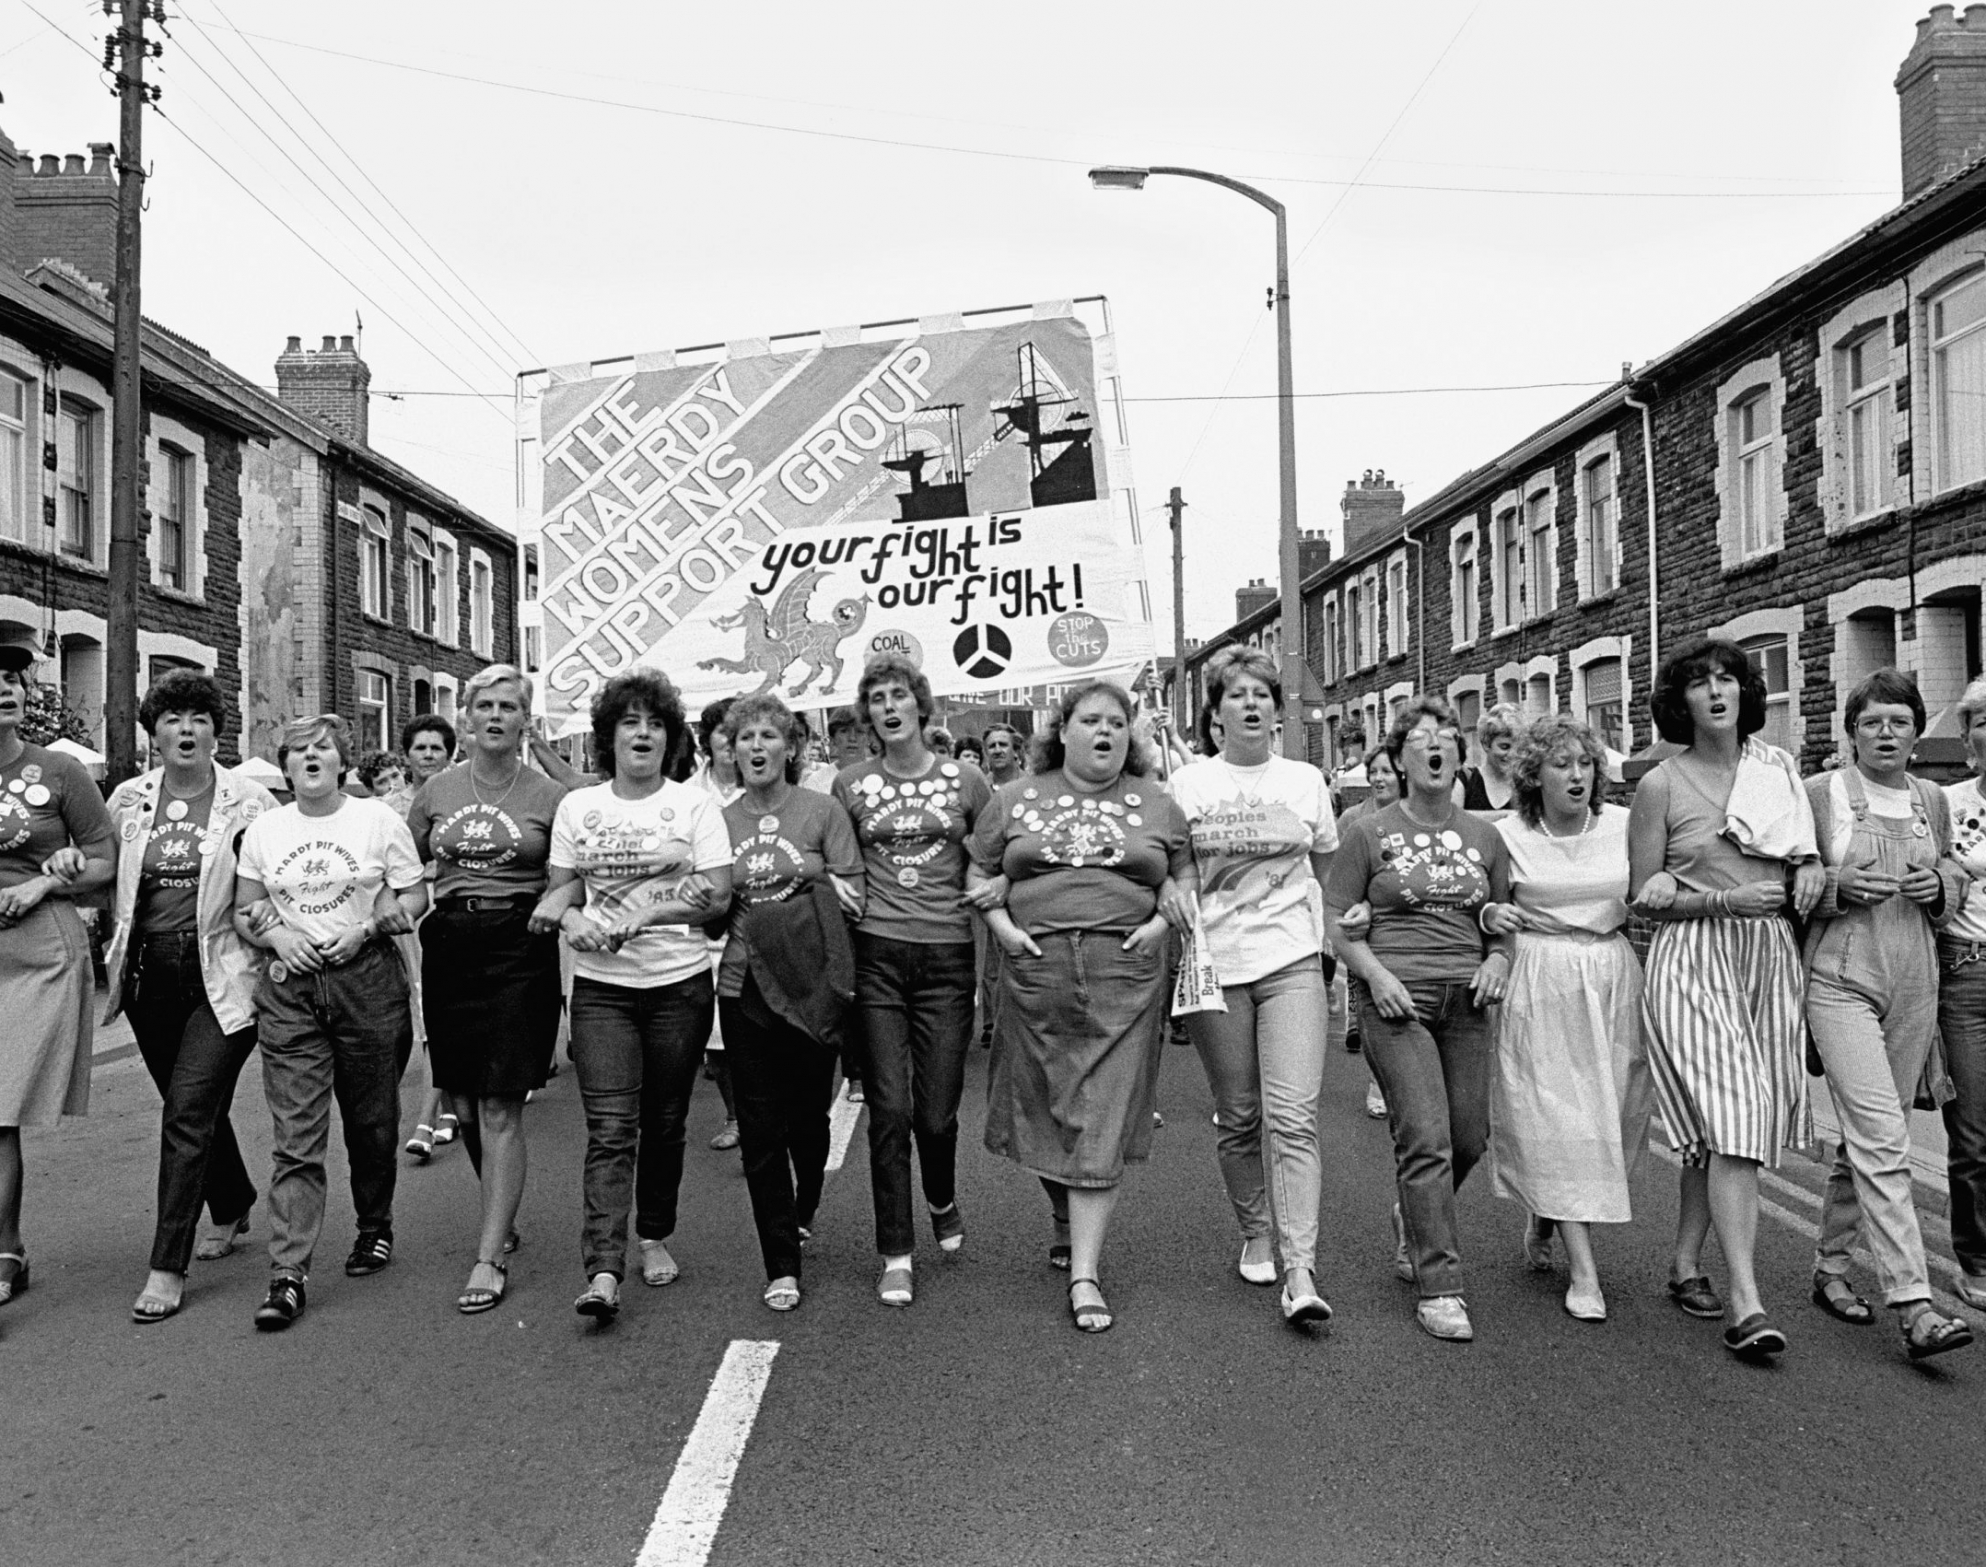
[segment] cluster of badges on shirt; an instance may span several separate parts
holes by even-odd
[[[1421,852],[1409,857],[1415,861],[1430,857],[1436,847],[1462,856],[1479,867],[1483,862],[1483,855],[1473,847],[1464,848],[1462,837],[1451,829],[1434,835],[1424,832],[1413,834],[1411,841],[1412,848]],[[1395,834],[1382,841],[1381,861],[1390,861],[1399,856],[1407,841],[1403,835]]]
[[[959,786],[962,772],[955,762],[940,763],[937,777],[917,780],[890,781],[878,773],[868,773],[854,784],[858,807],[866,807],[868,813],[879,814],[898,808],[923,810],[933,816],[941,829],[946,826],[945,813],[960,807]],[[897,884],[908,890],[920,885],[921,873],[916,864],[902,864],[895,874]]]
[[[1122,802],[1094,796],[1065,793],[1050,797],[1034,786],[1027,786],[1009,814],[1022,828],[1042,841],[1041,855],[1045,861],[1079,868],[1086,865],[1115,866],[1126,857],[1126,834],[1118,819],[1131,828],[1142,827],[1144,819],[1137,808],[1142,805],[1142,796],[1135,792],[1125,793]]]
[[[7,785],[8,793],[23,799],[28,806],[37,808],[47,805],[52,797],[50,789],[42,782],[43,770],[38,763],[29,763],[21,769],[20,775]]]

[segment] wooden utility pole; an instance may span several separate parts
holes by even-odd
[[[138,527],[142,493],[143,443],[141,392],[141,218],[143,197],[142,112],[149,99],[142,72],[147,50],[143,28],[152,0],[120,0],[121,25],[109,42],[119,56],[116,92],[120,100],[119,175],[114,306],[112,498],[108,555],[109,594],[106,617],[105,730],[108,781],[115,784],[136,773],[136,737],[139,675],[137,649],[139,569]]]
[[[1193,720],[1191,698],[1188,688],[1185,637],[1183,553],[1183,513],[1185,506],[1179,486],[1170,489],[1168,504],[1172,541],[1174,664],[1174,718],[1177,732],[1183,739],[1190,732]]]

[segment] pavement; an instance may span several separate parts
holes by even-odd
[[[1327,1063],[1321,1285],[1338,1315],[1325,1333],[1295,1331],[1233,1270],[1238,1243],[1216,1172],[1210,1098],[1192,1051],[1167,1050],[1154,1160],[1128,1181],[1102,1269],[1117,1328],[1094,1338],[1071,1330],[1062,1275],[1047,1268],[1048,1209],[1034,1181],[980,1149],[986,1056],[974,1053],[960,1155],[965,1251],[949,1263],[923,1243],[912,1309],[876,1303],[866,1155],[859,1127],[827,1189],[798,1312],[769,1313],[737,1157],[705,1146],[723,1118],[713,1086],[698,1084],[675,1251],[684,1274],[666,1290],[630,1283],[619,1322],[597,1330],[576,1317],[581,1117],[569,1068],[529,1108],[532,1163],[509,1299],[482,1318],[454,1312],[475,1249],[475,1187],[459,1146],[401,1174],[395,1263],[369,1280],[342,1276],[352,1217],[334,1137],[331,1207],[306,1314],[288,1334],[254,1333],[268,1231],[259,1205],[250,1247],[194,1270],[183,1314],[154,1328],[128,1322],[150,1242],[157,1098],[140,1064],[104,1035],[92,1115],[27,1137],[26,1223],[34,1286],[0,1313],[0,1398],[9,1436],[0,1470],[0,1561],[41,1564],[979,1563],[1860,1563],[1968,1558],[1984,1516],[1986,1345],[1913,1367],[1888,1321],[1860,1330],[1829,1320],[1805,1301],[1820,1168],[1797,1159],[1768,1179],[1759,1274],[1793,1347],[1776,1367],[1740,1365],[1662,1294],[1677,1188],[1672,1164],[1651,1156],[1635,1181],[1636,1221],[1597,1236],[1612,1320],[1588,1327],[1562,1313],[1563,1277],[1531,1274],[1520,1257],[1521,1214],[1479,1172],[1460,1199],[1475,1344],[1439,1345],[1413,1327],[1410,1292],[1389,1270],[1390,1152],[1384,1126],[1362,1115],[1362,1064],[1339,1053]],[[233,1112],[253,1171],[267,1170],[269,1125],[252,1059]],[[1946,1247],[1942,1220],[1928,1213],[1927,1241]]]

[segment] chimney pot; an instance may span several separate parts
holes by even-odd
[[[59,173],[61,165],[59,155],[44,153],[40,158],[37,172],[39,176],[51,176]]]
[[[1961,26],[1975,29],[1986,28],[1986,4],[1975,3],[1967,6],[1961,20]]]
[[[285,352],[289,354],[301,353],[301,341],[300,336],[292,335],[288,337]]]
[[[339,347],[342,352],[354,352],[354,337],[348,334],[340,336]]]
[[[88,172],[93,176],[109,176],[112,172],[112,162],[115,152],[115,145],[107,142],[89,143],[91,160]]]
[[[321,352],[327,353],[336,352],[336,340],[334,335],[324,335],[322,339]]]
[[[67,175],[82,176],[85,172],[85,166],[82,154],[71,153],[65,156],[63,162],[63,173]]]

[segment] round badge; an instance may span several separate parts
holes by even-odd
[[[598,827],[601,822],[601,813],[596,809],[587,811],[582,818],[582,826],[589,831]]]
[[[40,781],[43,775],[43,770],[39,764],[29,763],[21,769],[21,777],[28,783],[32,784]]]
[[[771,833],[776,831],[779,825],[778,818],[774,815],[768,814],[760,818],[757,825],[760,832],[765,833]]]
[[[1141,796],[1136,793],[1127,793],[1124,797],[1125,803],[1132,807],[1137,807],[1142,803]]]
[[[660,835],[652,834],[647,834],[640,839],[640,847],[645,850],[654,850],[660,847]]]
[[[1011,817],[1014,819],[1021,819],[1025,814],[1025,807],[1017,803],[1011,807]]]
[[[1065,794],[1058,797],[1056,804],[1063,808],[1068,808],[1074,804],[1074,796]]]
[[[946,778],[958,778],[960,770],[955,763],[947,762],[940,767],[941,775]]]
[[[896,879],[899,885],[906,889],[913,889],[917,887],[921,879],[919,871],[914,867],[904,867],[897,872]]]
[[[40,807],[48,804],[51,798],[51,791],[44,785],[38,783],[29,786],[25,792],[25,800],[32,806]]]
[[[8,787],[9,792],[17,795],[23,793],[27,787],[24,780],[17,778],[9,782]]]
[[[1027,800],[1032,800],[1038,798],[1038,791],[1031,786],[1024,789],[1023,794],[1023,798]]]
[[[138,823],[134,820],[128,820],[123,823],[121,830],[122,841],[129,842],[134,841],[138,833]]]
[[[271,961],[268,970],[269,977],[272,981],[280,984],[286,981],[289,976],[289,970],[281,960]]]
[[[183,820],[188,815],[188,808],[183,800],[173,799],[166,805],[165,813],[168,819],[175,822]]]
[[[1913,832],[1916,837],[1923,838],[1929,836],[1929,829],[1927,824],[1920,819],[1913,825]]]
[[[672,823],[674,818],[675,812],[673,807],[663,807],[659,813],[660,819],[664,824]]]
[[[1466,852],[1466,857],[1473,863],[1482,864],[1482,857],[1480,851],[1470,847]]]
[[[882,779],[878,775],[870,774],[860,780],[860,789],[866,794],[875,795],[883,790],[884,786]]]
[[[1413,841],[1416,848],[1427,848],[1431,846],[1431,839],[1426,833],[1415,834]]]
[[[1441,833],[1439,840],[1442,846],[1452,851],[1462,848],[1462,840],[1459,834],[1450,829]]]
[[[1142,825],[1142,818],[1140,814],[1136,813],[1132,813],[1127,816],[1127,821],[1130,826],[1137,827]]]
[[[200,842],[199,853],[203,856],[211,856],[216,850],[216,841],[210,837],[203,837]]]

